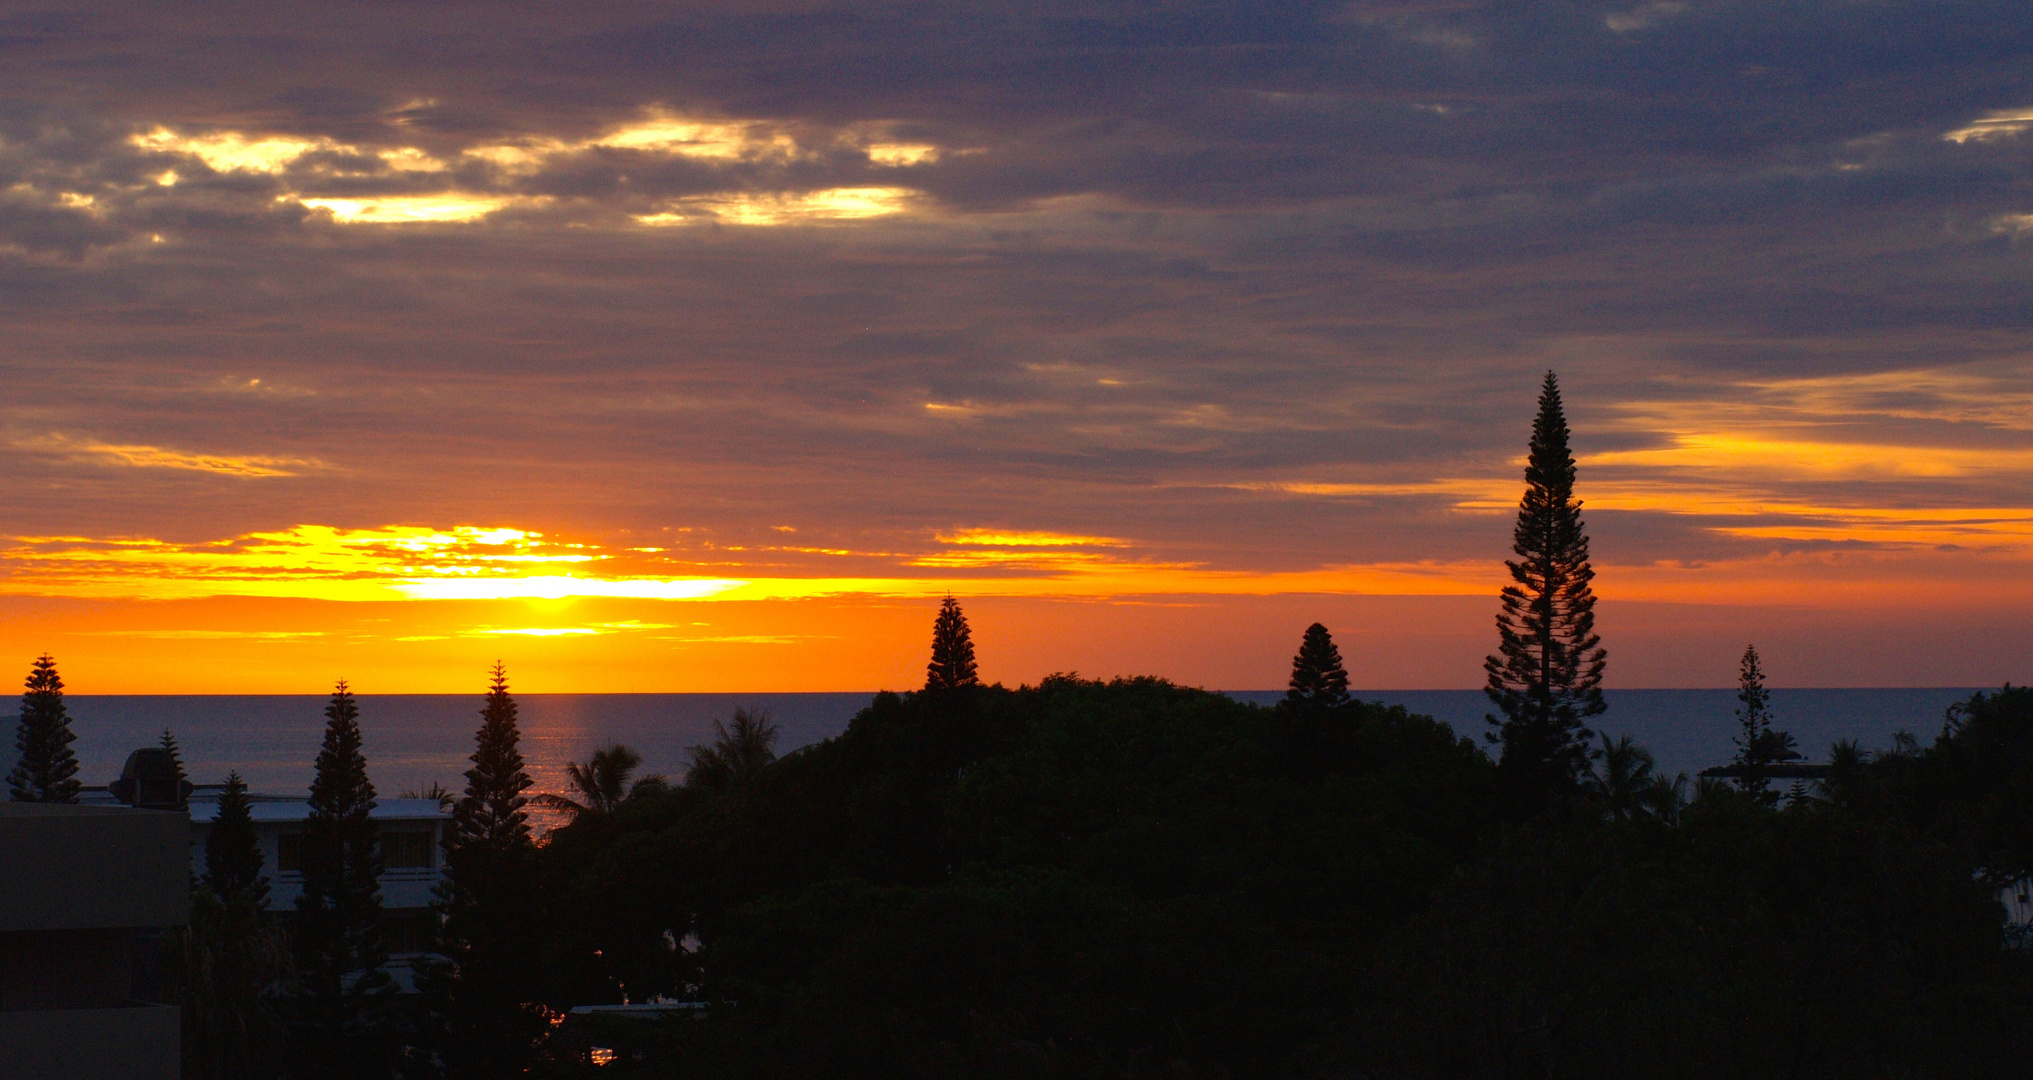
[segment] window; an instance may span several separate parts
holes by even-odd
[[[428,911],[397,910],[384,913],[380,925],[381,937],[386,951],[392,955],[410,954],[431,951],[436,929],[435,917]]]
[[[429,831],[404,830],[383,832],[380,837],[384,867],[389,870],[408,869],[427,869],[435,866],[435,848]]]
[[[279,836],[277,868],[280,873],[302,873],[302,832],[287,832]]]

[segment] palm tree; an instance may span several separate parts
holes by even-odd
[[[1682,802],[1686,779],[1683,775],[1672,781],[1654,775],[1656,758],[1626,734],[1613,741],[1604,733],[1598,762],[1584,778],[1584,788],[1589,797],[1613,820],[1668,819],[1676,814]]]
[[[691,748],[693,760],[685,779],[686,786],[725,790],[744,782],[775,760],[774,747],[778,733],[766,710],[737,708],[729,725],[715,722],[717,738],[712,746],[695,746]]]
[[[596,750],[586,763],[568,763],[567,770],[576,799],[566,795],[545,793],[535,796],[534,802],[545,808],[575,818],[584,813],[609,813],[628,799],[665,786],[665,778],[656,774],[647,775],[630,783],[631,774],[642,763],[641,755],[619,743]]]

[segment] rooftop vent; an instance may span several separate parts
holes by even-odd
[[[172,810],[185,809],[193,785],[181,778],[169,751],[161,748],[142,748],[132,752],[126,760],[121,777],[107,787],[122,803],[139,808]]]

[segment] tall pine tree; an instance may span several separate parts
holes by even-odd
[[[180,750],[171,730],[165,726],[161,734],[160,745],[167,755],[172,772],[175,808],[181,810],[188,810],[188,799],[192,789],[181,757]]]
[[[303,884],[294,925],[298,972],[303,986],[298,1030],[304,1066],[309,1075],[339,1077],[370,1076],[385,1068],[392,1050],[386,996],[394,992],[380,931],[382,908],[377,880],[382,868],[376,827],[370,815],[376,794],[367,774],[356,703],[345,681],[339,681],[325,712],[327,725],[310,792],[309,813],[300,841]]]
[[[969,626],[958,602],[949,595],[944,600],[935,622],[931,659],[928,665],[925,690],[948,689],[979,685]]]
[[[1593,734],[1584,722],[1606,710],[1600,687],[1607,656],[1594,629],[1589,542],[1573,491],[1576,471],[1556,376],[1549,370],[1544,381],[1525,474],[1526,485],[1514,531],[1515,561],[1506,561],[1513,583],[1503,589],[1498,618],[1499,652],[1486,658],[1486,694],[1503,716],[1487,718],[1498,730],[1489,739],[1502,745],[1497,778],[1512,816],[1530,817],[1577,794],[1588,771]]]
[[[270,883],[263,873],[264,861],[253,825],[247,786],[236,771],[229,773],[205,842],[205,866],[204,885],[223,901],[244,896],[256,908],[265,910]]]
[[[16,740],[18,760],[7,780],[13,802],[75,803],[82,784],[75,778],[79,767],[71,744],[74,739],[62,693],[63,685],[52,656],[44,654],[35,661],[25,683]]]
[[[528,950],[538,921],[533,842],[523,793],[532,785],[519,750],[518,707],[508,688],[504,667],[498,662],[492,671],[465,794],[454,807],[452,832],[445,845],[446,880],[441,950],[451,965],[442,989],[447,1023],[446,1068],[453,1080],[515,1076],[529,1065],[546,1031]]]
[[[1300,648],[1295,657],[1285,703],[1290,708],[1325,709],[1345,704],[1350,700],[1348,674],[1344,668],[1341,657],[1328,630],[1323,624],[1315,623],[1306,628]]]
[[[1795,741],[1789,733],[1773,728],[1761,659],[1753,645],[1748,645],[1740,661],[1738,698],[1739,704],[1735,712],[1741,731],[1733,740],[1738,749],[1734,762],[1738,788],[1764,805],[1776,805],[1780,794],[1770,788],[1770,772],[1775,765],[1800,758]]]
[[[236,1080],[276,1077],[287,1039],[270,991],[290,972],[288,935],[267,913],[269,884],[252,822],[246,785],[236,772],[229,774],[205,842],[205,872],[194,894],[188,925],[175,933],[164,973],[184,1016],[184,1075]]]

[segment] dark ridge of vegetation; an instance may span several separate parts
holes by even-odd
[[[1687,803],[1637,746],[1609,742],[1572,813],[1506,826],[1493,797],[1493,763],[1442,723],[1360,702],[1334,709],[1328,726],[1153,679],[1094,682],[1063,675],[1033,687],[879,697],[841,736],[771,763],[742,788],[691,785],[636,799],[558,830],[540,855],[551,910],[575,914],[553,926],[543,961],[554,1006],[665,995],[714,1003],[679,1020],[578,1025],[553,1044],[540,1072],[573,1076],[589,1039],[628,1051],[599,1076],[1239,1077],[1964,1076],[2011,1067],[2033,1048],[2033,969],[2007,938],[1996,885],[2025,876],[2033,850],[2033,692],[2014,687],[1961,704],[1932,747],[1840,760],[1825,794],[1774,808],[1752,794],[1711,783]]]

